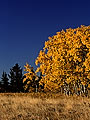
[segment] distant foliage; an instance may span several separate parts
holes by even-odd
[[[51,37],[49,37],[49,40],[45,42],[45,47],[40,52],[35,62],[38,67],[36,71],[36,73],[38,72],[42,72],[42,78],[40,81],[40,85],[45,84],[44,87],[44,88],[47,92],[48,90],[50,91],[59,90],[67,92],[69,95],[69,92],[73,94],[73,93],[77,92],[78,94],[87,92],[86,91],[86,89],[90,88],[90,26],[88,26],[80,25],[82,26],[75,29],[68,28],[70,29],[66,29],[66,31],[62,30],[61,32],[57,32],[57,34]]]
[[[34,71],[33,67],[31,67],[27,62],[26,65],[24,67],[26,68],[23,70],[27,72],[24,74],[25,78],[23,80],[24,86],[24,90],[27,92],[37,92],[39,87],[39,78]]]

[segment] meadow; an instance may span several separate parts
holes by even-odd
[[[90,120],[90,98],[78,96],[68,96],[62,95],[58,93],[0,93],[0,120]]]

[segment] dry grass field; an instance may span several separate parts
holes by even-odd
[[[36,93],[38,94],[26,93],[15,93],[17,94],[11,93],[5,93],[7,94],[1,93],[0,96],[0,120],[90,120],[90,98],[75,96],[66,96],[58,94],[49,94],[51,93],[46,94]]]

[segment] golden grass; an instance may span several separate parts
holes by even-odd
[[[36,93],[38,94],[30,93],[5,93],[7,94],[1,93],[0,96],[0,120],[90,120],[90,98],[81,97],[73,96],[66,96],[59,94],[54,94],[48,93],[49,94]]]

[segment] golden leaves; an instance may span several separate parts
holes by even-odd
[[[48,41],[45,41],[45,47],[40,52],[35,62],[36,65],[40,64],[38,65],[41,65],[37,68],[36,73],[38,72],[42,72],[43,76],[42,80],[41,82],[45,83],[46,88],[50,89],[54,88],[49,86],[55,86],[53,87],[59,88],[62,83],[61,79],[64,79],[68,84],[71,82],[73,82],[73,84],[79,79],[82,81],[83,81],[83,77],[83,75],[86,71],[87,73],[85,80],[86,81],[87,81],[88,78],[90,81],[90,26],[88,26],[80,25],[82,26],[75,29],[71,29],[73,28],[66,29],[66,31],[62,30],[61,32],[57,32],[57,34],[51,37],[50,36]],[[55,80],[58,80],[57,84],[56,86]],[[87,82],[83,82],[81,83],[83,84],[87,84],[85,83]],[[85,69],[83,69],[83,66],[85,66]],[[80,74],[82,74],[81,78],[80,75]],[[59,81],[59,85],[58,83]],[[70,77],[67,77],[68,76]]]
[[[31,67],[27,62],[25,66],[24,65],[25,69],[23,70],[27,73],[24,74],[25,78],[23,79],[23,83],[26,83],[24,87],[26,91],[27,87],[28,89],[29,84],[32,84],[30,83],[34,80],[32,79],[38,80],[37,79],[37,76],[33,69],[33,67]],[[35,79],[35,78],[36,78],[36,79]]]

